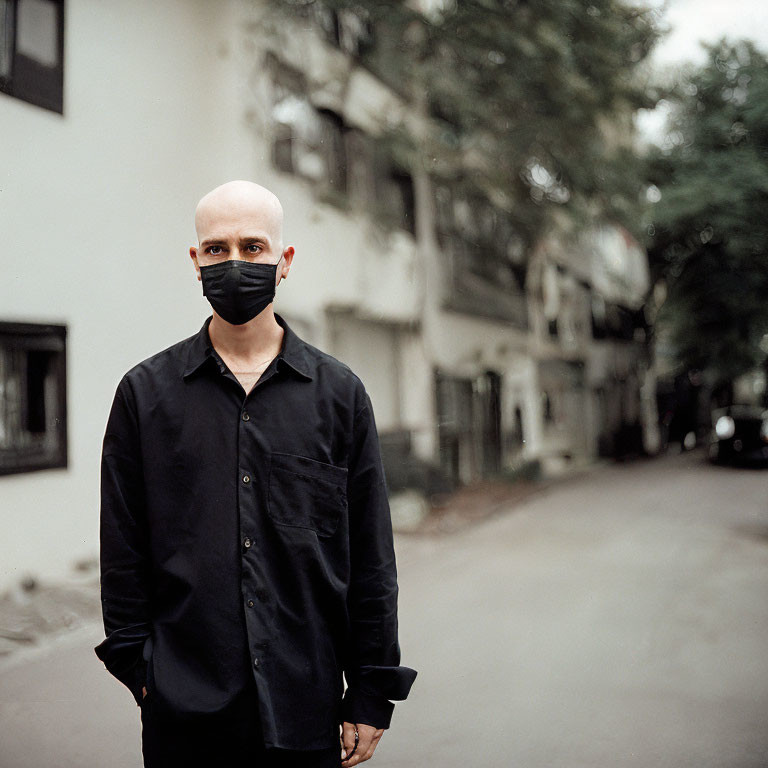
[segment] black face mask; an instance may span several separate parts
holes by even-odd
[[[260,313],[274,298],[276,286],[277,264],[257,263],[231,259],[219,263],[200,267],[203,292],[213,308],[224,320],[235,325],[244,324]]]

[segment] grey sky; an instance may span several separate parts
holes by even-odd
[[[745,37],[750,38],[764,51],[768,51],[768,3],[763,0],[669,0],[663,19],[673,28],[654,53],[654,62],[659,68],[687,61],[702,62],[704,55],[698,41],[714,42],[724,35],[731,38]],[[661,8],[664,4],[658,0],[651,0],[653,5]]]
[[[665,3],[660,0],[649,0],[652,5],[666,10],[663,15],[664,23],[672,29],[658,45],[651,58],[651,65],[660,76],[670,75],[676,67],[687,62],[700,63],[704,62],[705,54],[700,42],[716,42],[722,35],[731,39],[751,38],[764,52],[768,53],[768,2],[764,0],[669,0]],[[637,122],[641,136],[648,141],[662,144],[668,111],[663,103],[659,108],[650,112],[640,111]]]

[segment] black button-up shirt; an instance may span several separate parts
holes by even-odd
[[[417,672],[400,664],[397,617],[397,574],[387,489],[371,402],[361,380],[345,364],[300,339],[278,313],[274,315],[284,331],[282,348],[248,394],[213,348],[208,331],[210,316],[198,333],[137,364],[119,381],[104,437],[101,472],[100,560],[102,609],[106,638],[94,649],[109,671],[129,688],[140,705],[145,684],[154,708],[182,714],[216,712],[254,680],[266,748],[319,749],[339,745],[339,723],[347,721],[388,728],[396,700],[406,699]]]

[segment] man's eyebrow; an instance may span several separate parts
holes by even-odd
[[[249,242],[259,242],[264,244],[269,245],[270,241],[267,235],[257,234],[259,235],[247,235],[241,238],[240,241],[242,243]]]
[[[225,245],[227,241],[217,238],[211,238],[203,240],[200,244],[200,247],[206,247],[210,245]]]
[[[240,244],[258,242],[269,246],[270,242],[268,235],[247,235],[240,238],[239,240]],[[204,248],[211,245],[218,245],[223,246],[227,244],[227,240],[220,238],[207,238],[200,243],[200,247]]]

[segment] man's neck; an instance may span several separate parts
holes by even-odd
[[[208,331],[212,343],[217,353],[223,357],[244,361],[260,362],[264,359],[271,358],[278,354],[282,346],[284,330],[276,321],[272,304],[270,304],[258,315],[243,325],[230,325],[214,312]]]

